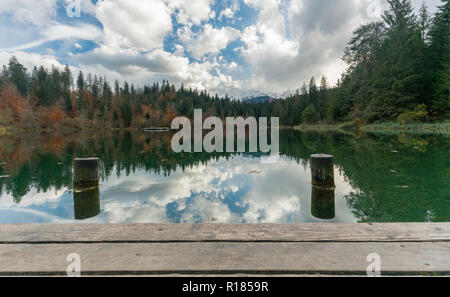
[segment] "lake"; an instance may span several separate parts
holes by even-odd
[[[376,222],[450,222],[450,138],[445,135],[423,135],[395,134],[389,135],[301,132],[283,129],[280,133],[280,159],[273,164],[261,163],[262,154],[243,154],[173,153],[170,147],[171,133],[147,133],[134,131],[96,132],[84,132],[76,134],[27,134],[0,136],[0,223],[229,223]],[[75,157],[99,157],[101,161],[101,184],[99,190],[75,193],[72,188],[72,162]],[[309,156],[316,153],[334,154],[336,188],[334,192],[321,193],[311,187]]]

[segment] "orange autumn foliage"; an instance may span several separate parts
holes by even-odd
[[[166,109],[164,115],[163,113],[162,122],[166,125],[170,125],[173,119],[177,117],[178,116],[177,112],[173,106],[172,105],[168,105]]]
[[[63,120],[65,115],[63,111],[58,107],[41,107],[39,110],[39,118],[40,124],[42,128],[47,128],[60,124]]]
[[[6,83],[6,85],[1,89],[0,98],[0,110],[5,111],[9,110],[12,116],[12,120],[16,122],[20,120],[21,113],[24,109],[28,107],[28,104],[14,85],[10,83]]]
[[[55,154],[57,154],[61,152],[66,146],[65,142],[63,137],[55,135],[46,135],[42,138],[41,142],[42,150],[45,152],[49,152]]]

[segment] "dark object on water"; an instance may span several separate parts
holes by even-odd
[[[335,218],[335,190],[331,190],[319,188],[312,185],[311,202],[311,212],[313,216],[319,219],[328,220]]]
[[[312,191],[311,196],[311,212],[314,217],[321,219],[327,220],[335,218],[335,192],[334,169],[334,159],[333,155],[317,154],[311,156]]]
[[[100,202],[99,179],[99,158],[76,158],[74,161],[73,195],[74,203],[74,209],[75,219],[81,220],[97,216],[100,212]]]
[[[74,190],[73,194],[74,204],[74,214],[76,220],[82,220],[90,218],[97,216],[100,212],[100,194],[99,187],[93,187],[89,188],[80,190]]]
[[[311,155],[311,165],[312,181],[312,185],[326,189],[335,189],[334,174],[334,156],[330,155],[321,154]]]
[[[147,132],[167,132],[171,130],[167,127],[152,127],[150,128],[144,128],[144,131]]]
[[[74,174],[73,183],[74,189],[79,188],[94,187],[99,185],[99,158],[75,158],[74,161]]]

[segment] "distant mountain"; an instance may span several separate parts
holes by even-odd
[[[264,103],[269,102],[269,103],[279,99],[266,95],[260,95],[260,96],[244,98],[242,100],[243,102],[251,104],[256,103]]]
[[[272,102],[276,100],[285,99],[295,93],[290,90],[288,90],[282,93],[269,92],[253,91],[248,91],[244,93],[237,97],[233,97],[234,100],[242,101],[248,103]]]

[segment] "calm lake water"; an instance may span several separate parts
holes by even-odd
[[[423,135],[383,135],[363,134],[358,136],[333,133],[307,133],[285,130],[280,135],[281,158],[274,164],[263,164],[259,154],[174,154],[170,148],[171,133],[141,133],[137,132],[85,133],[72,135],[40,134],[5,136],[0,137],[0,223],[155,223],[159,222],[182,223],[253,223],[350,222],[450,222],[450,140],[449,136]],[[101,185],[99,191],[93,190],[81,193],[72,193],[72,162],[74,157],[93,157],[101,158]],[[327,153],[335,156],[335,174],[337,189],[333,192],[322,193],[312,190],[308,156],[315,153]]]

